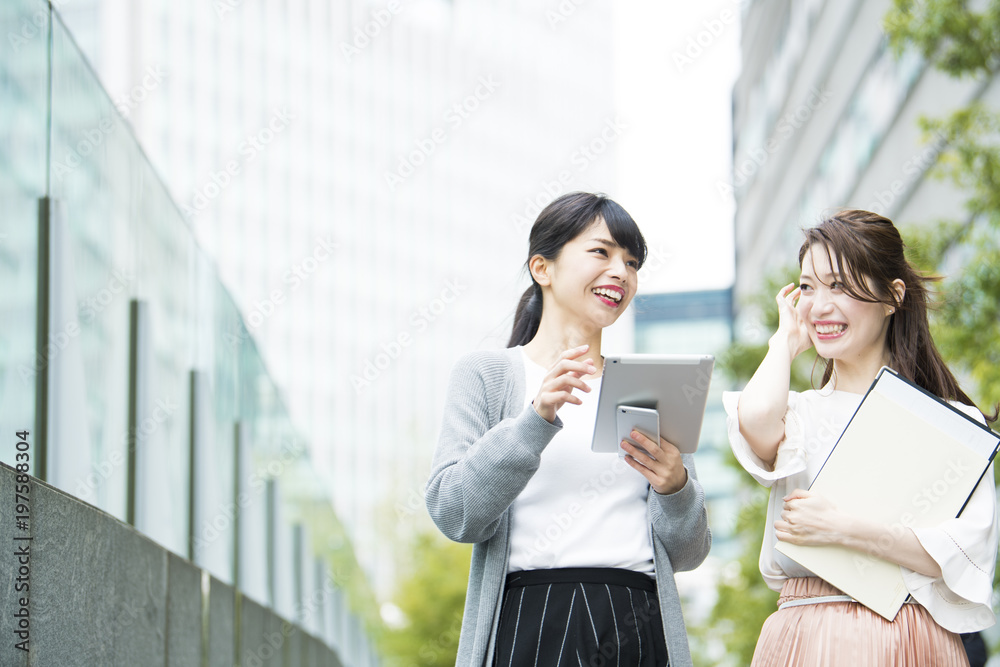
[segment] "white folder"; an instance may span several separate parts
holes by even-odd
[[[958,516],[1000,447],[1000,436],[939,398],[883,367],[809,489],[830,499],[841,512],[890,525],[890,537],[875,545],[881,553],[891,553],[896,537],[911,528],[931,527]],[[899,566],[876,556],[839,546],[800,546],[778,541],[776,549],[891,622],[908,596]]]

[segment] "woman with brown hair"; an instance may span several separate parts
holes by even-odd
[[[770,340],[767,355],[743,391],[724,394],[731,447],[742,466],[763,485],[771,488],[759,569],[769,587],[780,591],[779,608],[765,623],[754,656],[753,665],[850,665],[854,667],[892,665],[968,665],[959,634],[984,629],[995,623],[990,601],[998,542],[993,468],[988,469],[961,516],[933,528],[897,530],[862,517],[844,515],[827,499],[807,490],[883,364],[982,422],[985,418],[960,387],[933,344],[928,324],[926,282],[934,279],[920,274],[906,261],[902,239],[890,220],[866,211],[846,210],[808,230],[799,254],[801,275],[798,287],[791,283],[778,293],[779,327]],[[778,540],[801,545],[839,545],[898,563],[911,599],[890,623],[774,549]],[[826,363],[821,389],[801,393],[789,391],[791,361],[811,346]]]

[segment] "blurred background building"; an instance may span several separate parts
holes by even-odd
[[[800,230],[820,222],[824,213],[842,207],[867,209],[886,216],[901,225],[918,224],[945,217],[968,218],[963,206],[966,197],[951,182],[927,176],[944,144],[940,137],[922,136],[916,120],[922,115],[939,117],[976,99],[998,103],[1000,92],[994,78],[958,80],[932,68],[914,51],[895,56],[887,44],[884,21],[892,0],[833,2],[756,0],[743,15],[741,47],[742,69],[733,91],[733,182],[717,184],[724,190],[731,187],[735,200],[736,268],[735,295],[740,329],[761,329],[746,324],[745,319],[756,315],[739,310],[744,298],[758,289],[768,272],[795,263],[802,238]]]
[[[664,293],[639,296],[634,300],[636,352],[659,354],[713,354],[718,358],[733,341],[732,310],[732,289],[708,291]],[[713,533],[712,557],[721,559],[734,558],[733,546],[730,542],[732,526],[738,507],[732,492],[737,482],[738,471],[725,463],[730,451],[726,427],[726,416],[722,404],[722,391],[732,389],[718,367],[713,375],[698,449],[695,455],[699,478],[705,490]]]
[[[715,600],[712,590],[725,564],[739,555],[739,546],[734,540],[734,530],[740,502],[735,492],[739,485],[739,471],[727,462],[731,457],[727,432],[726,416],[722,402],[722,391],[734,389],[719,366],[723,354],[733,341],[733,314],[732,289],[652,294],[637,296],[633,303],[636,349],[637,353],[670,354],[711,354],[716,356],[716,369],[711,378],[710,391],[695,459],[698,477],[705,491],[707,511],[713,539],[710,557],[697,570],[677,574],[678,587],[684,598],[689,623],[705,620]]]
[[[975,221],[966,204],[971,195],[970,185],[934,177],[931,170],[948,144],[944,136],[922,134],[918,121],[921,117],[942,118],[979,100],[992,112],[1000,107],[1000,85],[992,70],[981,75],[954,77],[936,68],[911,47],[895,54],[886,40],[892,0],[805,1],[757,0],[746,4],[741,23],[741,70],[733,90],[733,178],[716,182],[719,191],[735,197],[735,282],[733,291],[736,339],[763,343],[771,333],[761,326],[762,316],[748,301],[772,275],[795,264],[804,228],[812,227],[837,208],[862,208],[888,217],[902,228],[925,226],[941,220],[961,221],[969,228]],[[976,249],[960,246],[946,257],[946,274],[955,275]],[[934,33],[943,17],[922,16],[917,24]],[[993,11],[975,3],[962,7],[962,13]],[[984,633],[994,645],[999,635],[995,626]],[[912,3],[911,12],[926,14],[923,3]],[[981,142],[996,142],[986,127]],[[994,21],[989,13],[972,21]],[[988,664],[1000,664],[996,656]]]
[[[612,18],[609,2],[568,14],[554,6],[548,14],[527,2],[497,8],[438,0],[414,2],[134,2],[103,0],[75,3],[66,20],[124,114],[237,304],[295,423],[305,434],[313,459],[358,550],[359,560],[383,598],[391,589],[400,539],[425,515],[422,498],[448,373],[457,354],[479,347],[503,345],[524,279],[519,271],[531,222],[541,207],[560,193],[576,189],[614,190],[614,143],[624,130],[611,96],[595,96],[594,82],[612,81],[612,42],[601,37]],[[249,341],[232,331],[230,345]]]
[[[918,115],[940,116],[975,99],[1000,104],[995,79],[949,79],[911,52],[897,57],[887,48],[883,21],[891,1],[758,0],[661,7],[639,2],[517,2],[499,7],[445,0],[182,1],[64,0],[51,2],[62,18],[50,22],[47,1],[9,0],[0,11],[5,42],[0,60],[0,274],[7,286],[0,304],[9,321],[38,324],[0,330],[0,425],[12,433],[37,417],[48,428],[48,460],[34,460],[50,484],[138,528],[140,533],[325,640],[353,665],[375,660],[363,630],[374,604],[390,599],[410,535],[428,528],[423,495],[449,370],[464,351],[505,345],[516,300],[527,281],[522,266],[530,225],[544,204],[573,189],[608,192],[634,214],[651,244],[635,306],[610,332],[605,346],[616,352],[722,352],[733,339],[767,338],[759,316],[746,304],[770,272],[794,263],[802,229],[836,206],[869,208],[904,224],[963,215],[964,194],[927,173],[944,143],[917,130]],[[708,566],[687,576],[690,605],[705,610],[718,569],[737,555],[728,530],[736,510],[719,393],[728,387],[716,376],[698,455],[699,473],[708,495],[716,542]],[[337,584],[321,623],[342,623],[326,631],[300,605],[325,568]],[[241,523],[226,508],[252,489]],[[729,219],[735,218],[736,279],[733,284]],[[0,462],[14,463],[13,443],[0,445]],[[129,460],[132,442],[148,455]]]
[[[727,287],[731,279],[727,221],[731,205],[697,170],[728,146],[728,83],[704,86],[717,61],[732,65],[737,26],[730,17],[690,64],[675,65],[691,40],[705,32],[700,12],[719,13],[715,6],[680,12],[632,3],[519,3],[497,8],[441,0],[330,2],[60,0],[51,41],[46,1],[17,0],[4,9],[6,129],[3,141],[6,224],[0,246],[14,288],[3,309],[30,319],[46,308],[36,291],[37,255],[51,262],[59,312],[49,334],[75,320],[85,326],[47,370],[61,393],[49,482],[116,517],[287,617],[297,613],[293,590],[306,590],[321,578],[307,558],[300,569],[282,566],[315,551],[332,550],[358,598],[387,600],[410,533],[426,528],[422,497],[450,366],[466,350],[505,345],[516,300],[528,281],[521,270],[530,224],[543,206],[561,193],[577,189],[608,192],[634,213],[653,251],[641,278],[643,293],[696,288],[709,254],[715,267],[709,283]],[[11,429],[35,412],[35,384],[15,375],[47,341],[14,329],[4,338],[5,390],[0,415]],[[608,350],[687,351],[676,317],[702,322],[682,301],[657,307],[667,329],[639,333],[629,315],[605,339]],[[140,436],[148,446],[132,480],[125,464],[100,472],[127,453],[129,428],[176,405],[160,427]],[[39,198],[52,202],[63,256],[46,256],[36,234]],[[210,526],[252,481],[255,502],[243,509],[243,531]],[[722,306],[709,315],[712,345],[726,336]],[[679,30],[669,40],[661,27],[668,13]],[[678,126],[691,145],[665,137]],[[689,128],[718,120],[704,136]],[[705,197],[690,214],[681,202]],[[369,655],[362,639],[351,656]],[[192,454],[191,442],[215,443]],[[219,535],[196,545],[200,531]],[[336,512],[310,513],[327,502]]]
[[[0,649],[0,665],[265,664],[377,664],[373,635],[382,626],[373,594],[344,526],[333,511],[327,482],[317,475],[307,445],[247,328],[252,320],[240,310],[123,116],[123,103],[109,96],[60,15],[43,2],[7,2],[0,9],[0,33],[6,37],[0,71],[0,281],[4,286],[0,306],[6,326],[0,332],[0,424],[8,435],[0,448],[4,534],[30,545],[30,559],[14,555],[13,540],[2,552],[4,609],[24,609],[24,647],[6,641]],[[151,67],[129,93],[135,102],[162,83],[163,71]],[[39,481],[16,479],[16,473],[30,474]],[[15,587],[14,573],[31,585]]]

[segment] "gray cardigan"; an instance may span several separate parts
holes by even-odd
[[[560,419],[550,424],[525,403],[524,368],[519,348],[476,352],[462,356],[451,373],[443,422],[426,491],[426,504],[433,521],[448,538],[458,542],[474,543],[466,602],[456,665],[478,667],[491,665],[505,577],[509,558],[509,507],[538,469],[541,453],[562,426]],[[702,488],[697,479],[692,456],[682,455],[689,479],[680,491],[665,496],[649,490],[647,505],[653,543],[657,588],[671,667],[693,665],[673,572],[693,569],[702,563],[712,546]]]

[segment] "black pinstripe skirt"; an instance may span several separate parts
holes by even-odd
[[[612,568],[564,568],[515,572],[507,575],[494,656],[494,667],[662,667],[669,664],[655,582],[647,575],[629,570]]]

